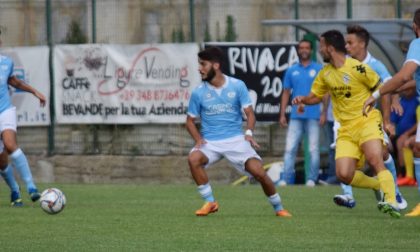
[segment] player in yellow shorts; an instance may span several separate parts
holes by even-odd
[[[343,183],[362,188],[369,188],[377,191],[381,190],[384,194],[384,199],[378,203],[378,209],[385,213],[389,213],[393,217],[400,217],[400,212],[397,206],[395,196],[395,187],[392,175],[385,167],[382,157],[383,140],[382,119],[379,111],[374,108],[364,117],[361,111],[365,100],[382,85],[380,78],[369,66],[346,56],[345,42],[343,34],[336,30],[331,30],[322,34],[320,38],[320,52],[326,64],[316,77],[309,95],[304,97],[300,96],[294,98],[292,103],[300,106],[319,103],[324,95],[329,93],[331,97],[334,116],[341,126],[338,132],[336,150],[336,175]],[[363,154],[377,175],[377,178],[369,177],[355,167]]]

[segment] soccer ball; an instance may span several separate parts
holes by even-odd
[[[48,188],[42,192],[40,200],[40,205],[41,207],[46,213],[51,214],[56,214],[62,211],[64,208],[66,204],[66,198],[63,192],[60,190],[56,188]]]

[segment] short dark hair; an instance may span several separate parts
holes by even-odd
[[[206,48],[198,53],[198,57],[202,60],[205,60],[213,62],[220,63],[220,65],[223,61],[223,51],[218,47],[213,46],[211,47]]]
[[[414,14],[413,21],[416,25],[420,27],[420,8],[418,8],[415,12]]]
[[[355,35],[364,42],[365,42],[365,46],[367,47],[369,43],[370,37],[370,35],[368,31],[363,27],[359,25],[349,25],[351,26],[347,26],[347,33],[349,34],[353,34]]]
[[[301,39],[298,44],[299,46],[300,44],[305,42],[310,44],[310,48],[312,49],[312,42],[310,40],[306,39]]]
[[[336,30],[330,30],[325,32],[320,36],[323,37],[325,40],[326,44],[330,45],[334,47],[336,51],[340,52],[347,53],[346,49],[345,48],[345,42],[343,34],[340,31]]]

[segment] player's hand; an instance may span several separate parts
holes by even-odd
[[[302,104],[298,104],[297,111],[297,113],[301,114],[305,112],[305,105],[301,103]]]
[[[397,114],[398,116],[402,116],[404,112],[404,110],[400,103],[398,102],[392,102],[391,105],[391,112],[393,112]]]
[[[292,105],[296,105],[303,104],[303,102],[304,96],[296,96],[292,101]]]
[[[201,138],[200,140],[196,141],[196,143],[194,147],[194,148],[199,149],[200,149],[201,146],[207,143],[204,139]]]
[[[281,127],[286,127],[288,126],[287,119],[285,115],[281,115],[279,121]]]
[[[385,131],[388,135],[391,138],[395,137],[396,133],[395,125],[391,123],[385,123],[384,121],[384,126],[383,126]]]
[[[374,107],[376,101],[371,95],[365,102],[363,106],[363,110],[362,112],[364,116],[368,116],[367,115]]]
[[[245,140],[249,141],[251,145],[254,149],[259,149],[260,147],[260,145],[256,142],[252,136],[246,135],[245,136]]]
[[[34,97],[35,96],[39,99],[40,103],[40,106],[43,107],[46,105],[46,100],[45,96],[41,93],[37,91],[34,93]]]

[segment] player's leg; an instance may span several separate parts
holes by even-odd
[[[307,119],[305,123],[305,131],[307,132],[309,145],[310,159],[310,172],[307,180],[306,183],[307,186],[314,186],[317,181],[318,181],[319,173],[320,160],[319,141],[320,128],[318,120]]]
[[[384,164],[382,154],[383,142],[379,139],[374,139],[364,142],[361,147],[364,153],[367,161],[370,166],[376,172],[379,183],[380,189],[384,195],[384,201],[378,202],[378,209],[385,213],[389,213],[393,217],[400,217],[399,209],[396,200],[395,187],[394,180],[392,176],[391,172],[386,169]]]
[[[188,162],[191,173],[193,178],[197,185],[197,189],[200,195],[205,202],[203,206],[195,212],[197,216],[205,216],[218,210],[218,204],[215,200],[211,186],[209,182],[207,174],[205,170],[205,166],[209,164],[209,160],[208,156],[212,157],[214,156],[211,151],[204,147],[203,146],[201,150],[199,150],[194,148],[190,153],[188,157]]]
[[[407,206],[407,202],[402,195],[397,184],[397,175],[396,171],[395,162],[392,156],[389,152],[387,147],[386,145],[383,149],[383,159],[385,167],[390,171],[393,177],[395,189],[396,199],[398,206],[399,209],[405,209]],[[389,144],[389,140],[384,131],[384,136],[386,136],[385,140],[387,144]]]
[[[16,139],[16,131],[9,129],[7,129],[2,132],[2,138],[4,142],[5,147],[10,156],[12,163],[17,170],[25,184],[26,184],[26,189],[30,196],[32,201],[36,201],[41,197],[34,182],[30,168],[26,157],[23,151],[17,146]]]
[[[416,141],[416,135],[409,137],[404,143],[402,151],[403,150],[404,165],[406,169],[406,173],[405,177],[399,180],[398,179],[398,184],[401,185],[406,185],[411,186],[415,184],[414,173],[414,155],[413,153],[414,145]]]
[[[15,207],[19,207],[23,206],[23,203],[20,194],[20,190],[19,186],[14,177],[13,172],[12,166],[8,164],[8,156],[7,152],[3,149],[3,144],[0,140],[0,145],[3,150],[0,154],[0,175],[2,176],[6,183],[9,187],[11,191],[11,206]]]
[[[397,182],[397,173],[396,169],[395,162],[392,155],[389,152],[389,148],[391,143],[392,144],[390,139],[385,131],[383,131],[384,137],[384,141],[386,145],[383,149],[383,159],[385,167],[390,171],[393,177],[394,181],[395,191],[396,195],[396,199],[398,206],[399,209],[405,209],[407,206],[407,202],[402,195],[399,189]]]
[[[275,211],[277,216],[285,217],[289,217],[292,215],[288,211],[283,208],[281,201],[280,195],[276,191],[275,187],[272,181],[268,176],[263,168],[262,161],[256,158],[251,158],[246,161],[245,166],[245,170],[255,178],[261,185],[266,196],[267,196],[268,200],[273,207],[274,211]]]
[[[413,149],[414,157],[414,166],[415,176],[417,180],[419,192],[420,192],[420,123],[417,123],[417,129],[414,147]],[[412,211],[406,214],[406,216],[414,217],[416,216],[420,216],[420,202]],[[417,109],[417,112],[419,112],[420,105]],[[418,114],[417,116],[419,119],[419,113]]]
[[[288,211],[283,208],[280,196],[276,191],[274,184],[267,174],[263,167],[262,159],[251,146],[250,142],[246,141],[244,137],[241,136],[231,141],[224,146],[224,157],[240,172],[253,177],[261,184],[263,190],[274,210],[277,216],[284,217],[290,217],[291,215]]]
[[[300,140],[301,141],[303,133],[303,120],[291,119],[289,123],[286,140],[286,146],[284,156],[284,171],[281,177],[280,185],[293,184],[295,179],[295,163],[296,155],[298,148]]]
[[[30,196],[32,201],[36,201],[40,198],[40,194],[39,194],[34,182],[30,168],[26,157],[22,150],[18,147],[16,137],[16,131],[17,127],[16,118],[16,109],[17,108],[13,107],[6,110],[0,114],[0,119],[2,131],[1,135],[5,148],[11,159],[12,165],[16,168],[22,179],[26,184],[26,188]]]

